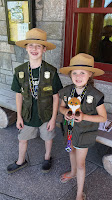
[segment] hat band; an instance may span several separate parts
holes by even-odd
[[[93,69],[93,66],[87,65],[71,65],[74,66],[81,66],[88,67],[92,67]]]
[[[45,40],[32,38],[29,38],[25,40],[38,40],[45,41]]]

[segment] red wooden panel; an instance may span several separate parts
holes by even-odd
[[[72,57],[75,56],[76,45],[77,35],[78,21],[78,16],[77,12],[74,16],[74,26],[73,35],[73,39],[72,52]]]
[[[97,8],[75,8],[73,11],[73,12],[78,13],[100,13],[98,14],[103,13],[112,13],[112,7],[101,8],[99,7]]]
[[[98,62],[100,63],[97,62],[96,61],[94,66],[97,68],[101,69],[105,71],[109,71],[112,72],[112,64],[104,63],[102,63]]]
[[[105,1],[106,0],[102,0],[102,7],[104,7]]]
[[[108,82],[112,82],[112,72],[106,71],[105,70],[105,74],[101,76],[95,77],[95,79],[100,80],[107,81]]]
[[[105,0],[102,1],[102,6],[100,9],[99,7],[95,8],[91,8],[90,5],[90,0],[89,1],[89,7],[87,8],[77,8],[77,0],[67,0],[66,3],[66,16],[65,33],[65,38],[64,55],[64,66],[68,66],[70,61],[70,58],[75,55],[75,51],[76,43],[77,33],[78,17],[78,13],[102,13],[106,14],[108,13],[112,13],[112,7],[110,7],[104,8],[104,6]],[[103,80],[107,81],[112,82],[112,64],[100,63],[95,63],[95,67],[97,67],[105,71],[106,72],[103,76],[99,77],[96,77],[96,79]]]
[[[74,0],[74,8],[77,8],[77,0]]]
[[[104,64],[106,63],[100,63],[96,62],[98,63],[95,62],[95,67],[101,69],[105,71],[105,74],[101,76],[94,78],[98,80],[103,80],[108,82],[112,82],[112,64],[106,64],[108,63]]]
[[[89,0],[88,7],[91,7],[91,0]]]
[[[68,66],[70,61],[71,51],[72,39],[73,29],[72,31],[73,23],[73,10],[74,0],[67,0],[66,9],[66,18],[65,33],[65,39],[64,54],[64,66]]]

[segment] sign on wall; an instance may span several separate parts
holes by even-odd
[[[6,11],[7,29],[8,37],[8,41],[10,44],[14,44],[16,41],[20,40],[24,40],[25,38],[26,33],[30,28],[35,27],[34,12],[31,11],[33,11],[34,5],[34,1],[26,0],[19,0],[21,1],[13,0],[6,0],[5,5]],[[33,13],[33,17],[32,14],[32,13]]]

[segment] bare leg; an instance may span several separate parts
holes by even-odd
[[[71,144],[72,151],[69,153],[71,166],[71,171],[66,174],[66,176],[71,177],[77,176],[76,175],[76,150]]]
[[[71,145],[72,150],[69,155],[70,155],[71,171],[69,175],[72,177],[76,176],[76,149],[72,146]]]
[[[25,153],[26,155],[28,141],[26,140],[20,140],[19,143],[19,157],[17,162],[16,163],[16,164],[21,165],[23,162],[24,164],[25,158]]]
[[[51,152],[53,140],[47,140],[49,141],[45,141],[45,147],[46,151],[45,156],[45,160],[50,160]]]
[[[71,144],[72,151],[69,153],[71,166],[71,171],[68,172],[63,174],[62,176],[61,174],[60,181],[63,183],[65,183],[72,178],[74,178],[76,175],[76,150]]]
[[[83,190],[85,178],[85,161],[88,150],[88,148],[85,148],[81,149],[76,149],[76,154],[77,170],[77,195],[76,200],[83,200]]]

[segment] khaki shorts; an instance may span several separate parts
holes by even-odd
[[[47,128],[47,123],[49,122],[47,122],[43,124],[39,127],[33,127],[24,125],[24,128],[21,130],[20,131],[18,135],[18,139],[21,140],[28,140],[36,138],[38,135],[38,133],[40,133],[40,137],[45,141],[50,140],[54,138],[56,134],[55,131],[55,129],[51,130],[53,131],[48,131]]]

